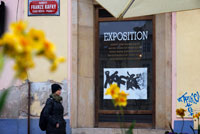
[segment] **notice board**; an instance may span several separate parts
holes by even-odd
[[[59,16],[60,14],[60,0],[28,0],[28,16]]]

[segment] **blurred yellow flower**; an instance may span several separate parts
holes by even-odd
[[[28,35],[30,39],[32,42],[32,47],[36,49],[37,50],[42,50],[44,46],[43,45],[43,44],[45,40],[45,35],[43,31],[41,30],[37,30],[33,28],[28,32]]]
[[[64,57],[60,57],[54,60],[52,65],[51,66],[51,70],[52,72],[56,70],[59,63],[65,62],[65,58]]]
[[[42,41],[42,43],[45,39],[45,35],[43,31],[42,30],[38,30],[33,28],[29,30],[31,31],[28,32],[28,36],[32,39],[37,42]]]
[[[0,40],[0,53],[3,53],[4,56],[8,56],[9,57],[15,61],[14,67],[13,67],[16,72],[15,76],[21,79],[26,79],[27,77],[27,71],[32,68],[33,68],[35,64],[33,60],[34,55],[35,56],[42,56],[48,59],[51,64],[52,64],[50,68],[51,71],[55,71],[58,65],[59,64],[65,61],[65,58],[62,57],[58,58],[54,52],[55,48],[54,44],[48,41],[47,40],[43,31],[41,30],[37,30],[33,28],[26,32],[27,25],[24,21],[20,21],[10,25],[11,31],[12,32],[6,33],[4,34]]]
[[[127,104],[127,98],[128,94],[123,91],[122,91],[118,93],[118,97],[114,99],[116,100],[114,100],[115,106],[121,106],[125,107]]]
[[[195,118],[199,119],[200,113],[199,111],[199,113],[193,114],[193,118]]]
[[[31,42],[28,38],[23,36],[19,36],[18,39],[19,37],[19,42],[21,46],[22,50],[22,52],[29,52],[27,53],[31,52],[30,53],[34,50],[33,49],[31,45]]]
[[[123,106],[126,106],[127,104],[127,96],[129,95],[122,90],[120,93],[120,89],[116,83],[112,84],[110,86],[106,91],[105,95],[111,95],[112,98],[115,106],[121,106],[119,107]]]
[[[185,111],[187,111],[181,108],[180,109],[176,109],[176,114],[182,117],[182,119],[185,115]]]
[[[193,118],[197,118],[196,114],[193,114]]]
[[[17,39],[15,35],[7,33],[5,35],[4,33],[2,40],[1,38],[1,43],[2,47],[4,45],[12,46],[15,46],[16,42],[17,44]]]
[[[118,97],[120,90],[120,89],[116,83],[112,84],[110,86],[106,91],[105,95],[111,95],[112,97],[112,99],[114,99]]]
[[[14,34],[18,35],[19,34],[24,34],[25,30],[27,27],[27,23],[26,23],[23,21],[18,21],[20,22],[12,23],[10,26],[10,28]]]
[[[2,38],[1,40],[1,44],[0,47],[1,45],[4,49],[3,48],[3,53],[9,55],[11,57],[15,57],[16,52],[21,52],[22,50],[22,48],[19,42],[19,38],[18,40],[17,36],[14,35],[9,33],[5,33]]]
[[[45,50],[53,52],[55,49],[55,48],[54,44],[46,40],[44,43],[44,46]]]

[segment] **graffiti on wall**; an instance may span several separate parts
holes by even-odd
[[[190,115],[185,115],[188,116],[193,116],[194,112],[195,114],[194,110],[195,112],[194,108],[199,102],[200,96],[198,91],[194,92],[196,93],[190,93],[190,94],[187,92],[183,93],[183,95],[177,99],[178,103],[182,103],[185,107],[186,110],[187,108],[187,110],[189,114]]]

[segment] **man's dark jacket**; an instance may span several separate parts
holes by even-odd
[[[46,104],[46,106],[44,110],[44,115],[46,119],[47,117],[48,121],[46,133],[47,134],[66,134],[66,123],[63,117],[64,109],[61,103],[62,102],[59,102],[52,98],[48,98]],[[59,128],[56,128],[56,124],[59,123]]]

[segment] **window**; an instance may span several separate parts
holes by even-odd
[[[128,105],[124,109],[124,117],[120,120],[125,122],[125,126],[129,126],[134,119],[136,122],[136,127],[144,127],[153,128],[155,123],[155,59],[154,32],[154,17],[150,16],[138,18],[125,19],[121,20],[117,20],[111,16],[108,12],[101,8],[96,8],[96,41],[95,76],[95,83],[96,87],[95,92],[96,103],[95,110],[95,121],[96,127],[120,127],[118,116],[119,111],[120,112],[119,108],[114,107],[110,97],[105,95],[105,92],[111,83],[117,83],[120,88],[129,94],[128,99]]]

